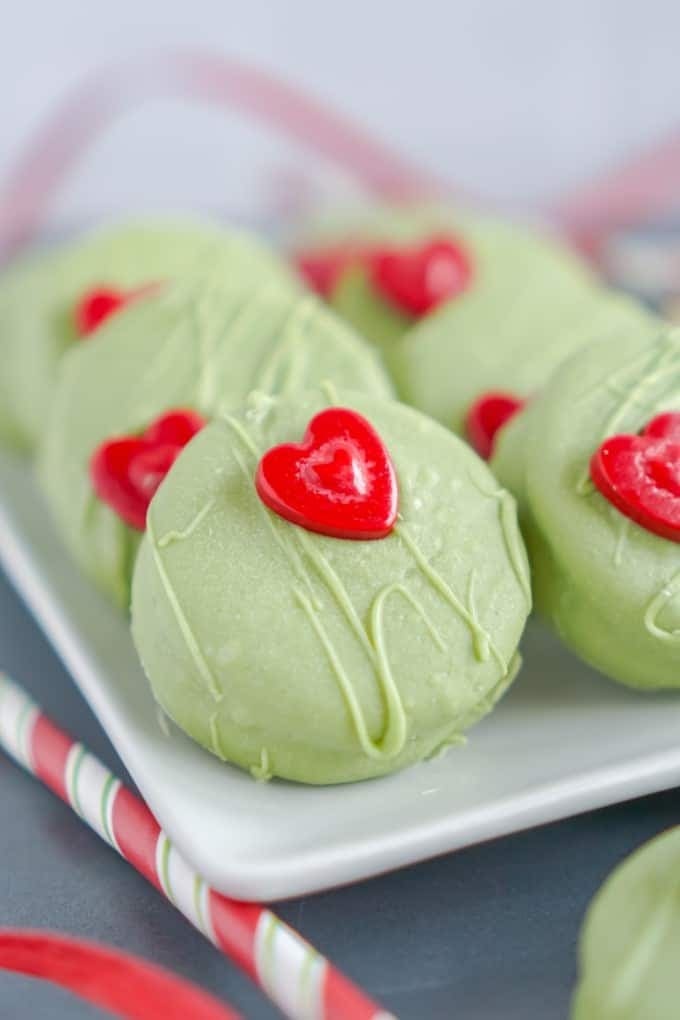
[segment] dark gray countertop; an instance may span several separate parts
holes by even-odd
[[[680,796],[673,791],[499,840],[352,887],[280,904],[277,911],[367,990],[405,1020],[564,1020],[574,979],[576,937],[587,902],[610,869],[641,842],[680,819]],[[47,927],[106,942],[147,957],[227,999],[250,1020],[268,1020],[278,1015],[257,990],[125,863],[79,822],[70,810],[0,753],[0,926]],[[101,729],[40,632],[4,578],[0,574],[0,666],[28,688],[49,714],[92,748],[120,775],[124,771]],[[74,1020],[104,1015],[54,988],[0,972],[0,1020]]]

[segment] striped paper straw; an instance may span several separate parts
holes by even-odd
[[[249,975],[286,1016],[294,1020],[393,1020],[301,937],[265,907],[230,899],[208,886],[178,852],[142,800],[134,794],[92,754],[52,722],[17,684],[0,672],[0,745],[24,768],[38,778],[71,807],[103,839],[150,881],[202,934]]]

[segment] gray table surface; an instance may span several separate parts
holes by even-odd
[[[277,911],[402,1020],[564,1020],[575,977],[575,945],[580,922],[589,899],[611,868],[644,840],[680,819],[680,796],[672,791],[491,842],[355,886],[280,904]],[[193,930],[183,918],[49,792],[0,754],[0,925],[51,928],[102,941],[139,954],[186,977],[227,1000],[251,1020],[271,1020],[279,1014],[244,977]],[[0,666],[24,685],[56,720],[83,740],[115,771],[124,772],[104,733],[21,602],[0,573]],[[104,1014],[47,985],[0,972],[0,1019],[79,1020]]]

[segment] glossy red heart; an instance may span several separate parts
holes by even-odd
[[[655,417],[639,435],[618,435],[606,439],[592,457],[590,465],[591,478],[598,489],[618,510],[646,529],[671,541],[680,542],[680,412],[670,412]]]
[[[411,247],[387,247],[374,253],[369,259],[370,275],[374,286],[388,301],[407,314],[417,317],[427,314],[443,302],[461,294],[470,284],[472,276],[472,265],[468,254],[461,245],[445,238],[436,238]]]
[[[397,479],[391,459],[379,435],[366,419],[353,410],[333,407],[319,413],[310,421],[301,444],[284,444],[268,450],[260,459],[255,478],[256,489],[263,502],[278,515],[305,529],[344,539],[379,539],[389,534],[396,520],[398,501]]]
[[[329,299],[343,274],[352,265],[364,260],[367,253],[357,244],[346,243],[327,248],[298,253],[294,258],[296,268],[308,286],[322,297]]]
[[[173,410],[161,416],[140,436],[114,438],[103,443],[97,449],[90,460],[90,478],[98,498],[107,504],[130,526],[144,531],[148,507],[156,491],[182,449],[206,423],[200,415],[190,410]]]
[[[466,432],[469,442],[481,457],[487,460],[492,456],[497,435],[501,428],[525,406],[526,401],[509,393],[499,392],[487,392],[477,399],[470,408],[466,417]]]
[[[116,288],[107,286],[98,286],[87,291],[76,305],[75,314],[76,329],[80,337],[88,336],[113,315],[133,301],[151,292],[158,285],[153,284],[124,291]]]

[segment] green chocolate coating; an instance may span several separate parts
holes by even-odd
[[[680,1000],[680,971],[678,967],[678,954],[680,947],[680,900],[678,896],[680,868],[680,827],[675,827],[654,839],[625,860],[611,875],[597,894],[588,911],[580,941],[580,979],[572,1005],[572,1020],[677,1020]]]
[[[397,343],[415,324],[415,320],[389,303],[376,293],[370,278],[362,266],[354,265],[343,273],[331,296],[330,303],[337,313],[349,322],[378,347],[387,365],[391,368]]]
[[[178,278],[198,264],[223,263],[225,273],[230,273],[234,258],[287,280],[290,274],[281,262],[262,245],[244,235],[226,233],[207,223],[187,219],[138,221],[96,231],[76,241],[27,258],[0,275],[0,359],[3,369],[0,375],[0,441],[30,453],[44,431],[61,355],[78,340],[74,312],[78,302],[87,291],[99,285],[125,289]]]
[[[370,244],[383,242],[409,245],[439,235],[470,238],[475,229],[474,221],[449,207],[438,204],[416,203],[401,205],[376,206],[362,211],[337,213],[308,227],[306,237],[297,245],[307,251],[349,241]],[[414,325],[415,320],[376,294],[364,270],[355,265],[343,274],[329,299],[333,308],[378,347],[389,365],[394,350],[395,342]]]
[[[596,285],[586,266],[564,246],[511,223],[476,218],[439,206],[415,206],[378,209],[362,221],[337,223],[318,228],[311,248],[350,239],[371,242],[391,241],[409,243],[439,235],[457,239],[470,254],[473,275],[469,288],[419,320],[402,313],[376,292],[364,268],[354,264],[342,276],[331,297],[331,305],[379,347],[402,399],[462,434],[467,409],[484,392],[500,389],[528,397],[538,390],[561,360],[583,345],[615,328],[618,320],[630,319],[638,308],[626,299],[610,297]]]
[[[618,511],[595,487],[588,476],[590,459],[605,437],[621,433],[637,433],[659,412],[680,410],[680,331],[663,332],[650,339],[648,329],[589,346],[565,362],[532,405],[524,421],[509,425],[508,448],[501,438],[499,454],[500,474],[509,482],[520,477],[521,518],[531,562],[536,606],[577,654],[613,679],[638,688],[680,687],[680,544],[650,532]],[[523,472],[502,463],[514,446],[524,459]]]
[[[88,467],[93,451],[107,438],[140,433],[163,412],[175,408],[192,408],[207,417],[241,404],[253,387],[272,393],[292,393],[327,379],[389,397],[393,389],[373,351],[315,298],[292,289],[276,274],[265,277],[251,261],[240,264],[232,251],[232,274],[227,279],[218,261],[211,275],[189,278],[128,307],[106,322],[88,342],[73,347],[62,359],[51,415],[40,457],[40,470],[48,500],[61,535],[84,571],[120,605],[128,605],[131,570],[139,536],[93,494]]]
[[[580,268],[574,266],[573,260],[539,240],[505,227],[484,248],[478,247],[478,276],[469,291],[427,316],[402,339],[390,363],[402,398],[460,433],[464,431],[465,416],[472,403],[486,391],[503,390],[528,399],[536,394],[562,361],[583,346],[649,320],[648,314],[630,299],[614,295],[587,280]]]
[[[498,486],[484,463],[451,433],[412,409],[368,395],[337,393],[331,386],[293,400],[252,395],[247,410],[214,421],[185,448],[154,497],[134,574],[132,604],[133,636],[157,700],[189,735],[217,755],[262,777],[273,775],[307,783],[325,784],[359,780],[388,773],[424,758],[457,741],[464,730],[493,707],[516,673],[518,644],[530,606],[528,570],[512,497]],[[258,499],[253,478],[262,451],[282,442],[300,442],[311,416],[330,404],[354,407],[374,425],[393,459],[399,483],[399,520],[391,535],[375,541],[342,540],[307,531],[275,515]]]
[[[521,516],[525,502],[525,444],[532,410],[536,401],[532,401],[499,430],[495,438],[490,464],[492,471],[501,484],[515,496]]]
[[[615,346],[628,336],[639,338],[643,336],[653,339],[664,329],[664,323],[644,308],[628,298],[613,292],[602,290],[597,294],[591,320],[583,332],[583,345],[601,341],[611,341]],[[496,436],[491,462],[492,470],[501,483],[512,492],[518,503],[521,517],[526,500],[525,469],[525,454],[527,438],[531,431],[532,408],[536,402],[530,399],[525,409],[514,417]]]

